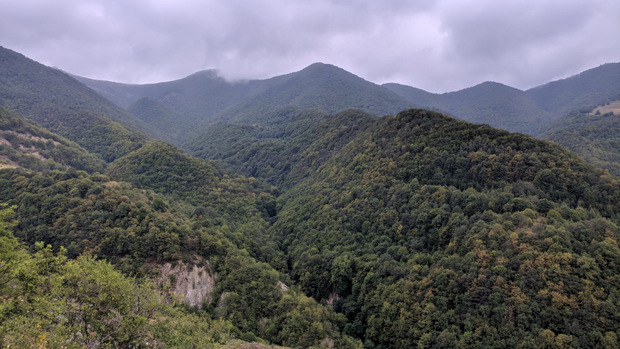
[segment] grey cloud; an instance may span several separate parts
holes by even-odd
[[[298,70],[316,61],[332,63],[377,83],[395,81],[437,92],[459,89],[487,80],[493,80],[523,88],[575,73],[608,61],[619,61],[620,50],[614,36],[620,31],[620,5],[613,1],[595,0],[560,1],[552,0],[529,2],[513,0],[500,2],[487,0],[429,2],[398,0],[386,1],[352,0],[285,1],[281,0],[229,1],[205,0],[156,1],[94,0],[71,1],[22,0],[0,3],[0,45],[19,51],[45,64],[59,67],[73,73],[95,78],[127,82],[149,82],[179,78],[202,69],[217,68],[230,79],[263,78]]]

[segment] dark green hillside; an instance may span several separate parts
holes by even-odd
[[[618,297],[620,265],[619,238],[620,187],[617,181],[555,145],[526,136],[462,122],[429,111],[411,110],[380,120],[376,128],[353,140],[303,183],[281,197],[282,207],[272,231],[288,255],[292,279],[307,293],[319,299],[336,299],[334,307],[348,316],[345,332],[362,338],[368,347],[401,348],[424,347],[494,347],[498,348],[564,346],[587,348],[615,347],[620,330]]]
[[[416,106],[387,89],[372,83],[332,65],[316,63],[300,71],[264,80],[254,80],[239,82],[229,82],[219,77],[215,71],[205,71],[196,73],[182,79],[164,83],[141,85],[129,85],[78,78],[83,82],[119,105],[126,108],[143,97],[147,97],[163,105],[175,113],[183,115],[185,119],[180,119],[176,116],[161,114],[158,122],[175,124],[184,129],[191,129],[197,124],[212,126],[213,123],[223,122],[241,125],[270,123],[271,116],[280,114],[282,110],[299,109],[311,109],[327,113],[336,113],[353,108],[378,116],[395,113],[401,110]],[[179,137],[174,142],[189,144],[198,142]],[[203,139],[214,131],[204,127],[205,134],[195,139]],[[176,127],[166,135],[176,134]]]
[[[198,213],[199,208],[173,198],[136,188],[127,183],[114,182],[99,174],[91,176],[76,171],[40,173],[4,168],[0,173],[0,199],[15,207],[15,235],[36,253],[37,262],[30,262],[21,251],[14,251],[18,243],[0,231],[0,306],[0,345],[27,343],[41,337],[49,343],[82,343],[81,331],[94,332],[88,337],[104,341],[151,342],[155,339],[172,347],[211,347],[217,344],[226,344],[235,338],[251,341],[263,340],[292,346],[309,347],[330,338],[342,348],[355,348],[355,341],[339,333],[344,319],[292,288],[282,292],[279,273],[266,263],[259,262],[251,256],[252,246],[245,245],[248,228],[207,209]],[[217,275],[210,303],[206,302],[201,310],[175,306],[163,300],[170,297],[167,289],[154,288],[146,279],[143,287],[115,271],[107,263],[94,261],[91,254],[108,261],[127,274],[157,277],[158,273],[152,268],[165,262],[191,264],[197,257],[210,275]],[[86,262],[84,268],[67,275],[63,266]],[[262,256],[269,255],[270,246],[261,244]],[[143,308],[144,300],[152,300],[148,308]],[[51,250],[61,253],[58,261]],[[252,227],[260,232],[260,223]],[[43,250],[44,243],[52,246]],[[271,250],[272,257],[279,253]],[[169,278],[172,285],[177,281]]]
[[[77,144],[50,132],[33,122],[0,106],[0,157],[1,167],[21,167],[40,171],[47,170],[72,168],[89,172],[102,172],[106,164],[99,158],[89,153]]]
[[[532,101],[528,97],[523,91],[501,84],[493,82],[486,82],[473,87],[443,95],[447,105],[446,110],[461,119],[476,123],[482,123],[514,132],[533,134],[542,126],[549,122],[547,113]]]
[[[161,103],[147,97],[144,97],[130,105],[127,110],[133,115],[164,133],[169,140],[177,140],[186,138],[195,129],[196,123],[182,115],[171,110]]]
[[[194,155],[207,159],[219,160],[228,167],[245,175],[262,179],[283,189],[290,187],[316,169],[334,153],[374,122],[377,118],[359,111],[348,111],[334,115],[315,110],[284,109],[273,114],[271,118],[261,124],[247,125],[227,124],[223,123],[211,126],[196,139],[185,145]]]
[[[127,109],[132,104],[142,98],[147,97],[157,101],[169,108],[195,121],[204,120],[230,106],[234,104],[261,87],[261,81],[235,82],[228,82],[221,78],[215,70],[199,71],[182,79],[166,82],[140,85],[109,82],[77,77],[76,78],[99,93],[123,108]]]
[[[612,113],[608,113],[600,115],[593,115],[576,111],[563,118],[559,119],[550,126],[548,130],[540,135],[540,137],[557,143],[567,149],[573,151],[581,156],[587,161],[595,166],[608,170],[612,174],[616,176],[620,176],[620,115],[615,115]]]
[[[588,106],[597,105],[606,101],[613,97],[617,97],[620,93],[620,63],[608,63],[568,78],[552,82],[527,90],[526,94],[540,106],[554,115],[554,118],[562,117],[571,112]]]
[[[280,76],[263,81],[270,86],[262,92],[258,93],[223,111],[216,116],[216,120],[240,122],[251,122],[264,120],[280,107],[293,107],[305,109],[315,109],[330,113],[336,113],[349,109],[358,109],[371,114],[380,116],[388,114],[392,114],[415,105],[386,89],[367,81],[344,70],[329,64],[316,63],[298,72]]]
[[[524,91],[497,83],[489,82],[458,91],[441,94],[430,93],[413,87],[393,83],[381,85],[407,100],[428,109],[444,111],[456,117],[467,121],[486,124],[511,131],[537,135],[546,130],[553,121],[576,110],[605,102],[620,94],[620,63],[609,63],[569,78],[552,82]]]
[[[383,86],[391,90],[412,102],[430,109],[447,112],[456,117],[470,122],[488,124],[492,126],[516,132],[534,134],[542,127],[550,122],[548,112],[541,108],[522,91],[505,85],[493,82],[487,82],[459,91],[441,94],[434,94],[412,87],[396,84],[384,84]]]
[[[155,129],[111,103],[70,76],[60,71],[44,66],[8,49],[0,48],[0,105],[5,107],[33,120],[49,130],[76,142],[88,150],[102,155],[107,162],[140,146],[148,136],[134,129],[141,129],[153,135],[163,137]],[[130,125],[131,130],[123,125]]]
[[[191,156],[174,146],[163,142],[151,142],[138,150],[118,159],[109,166],[107,172],[112,178],[132,183],[140,187],[152,189],[157,192],[178,197],[200,207],[206,211],[216,210],[219,216],[229,217],[231,224],[240,224],[246,222],[256,216],[260,218],[265,212],[260,211],[266,201],[271,200],[271,195],[255,180],[239,176],[224,173],[214,161],[208,162]]]

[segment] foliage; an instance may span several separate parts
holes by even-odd
[[[150,126],[119,108],[65,73],[42,65],[8,49],[0,48],[0,105],[33,120],[49,130],[59,134],[79,144],[90,151],[101,155],[105,161],[110,161],[130,151],[137,149],[148,137],[137,129],[145,130],[152,135],[163,137]]]
[[[150,126],[106,102],[65,74],[42,66],[1,48],[0,106],[3,161],[18,168],[0,168],[0,201],[9,203],[0,210],[0,345],[16,347],[264,347],[269,343],[301,347],[374,348],[446,347],[561,348],[617,347],[620,325],[620,188],[617,179],[554,144],[486,126],[468,124],[430,111],[412,110],[381,118],[356,110],[340,111],[353,107],[378,115],[392,112],[414,103],[332,66],[316,64],[296,73],[267,80],[230,83],[206,71],[175,82],[136,86],[89,81],[131,109]],[[402,89],[442,110],[458,110],[479,122],[501,113],[504,125],[532,132],[571,108],[600,103],[618,88],[613,79],[617,65],[606,65],[576,77],[523,92],[490,82],[443,96]],[[175,303],[168,286],[149,283],[162,263],[201,263],[216,280],[210,300],[198,310]],[[578,135],[577,150],[613,164],[615,118],[574,115],[556,123],[558,136]],[[154,141],[119,122],[165,137],[155,129],[164,130],[198,156],[221,161],[226,168],[190,156],[172,145]],[[6,110],[15,110],[74,140],[109,163],[103,176],[104,162],[73,143],[44,130]],[[597,138],[596,149],[578,145]],[[600,127],[609,132],[599,138],[592,135]],[[187,131],[203,122],[202,134]]]
[[[0,158],[4,158],[8,162],[22,167],[40,171],[46,170],[63,169],[69,167],[90,172],[103,171],[105,164],[102,160],[86,151],[77,144],[48,131],[31,121],[5,109],[0,106]]]
[[[170,140],[177,141],[186,137],[188,133],[192,132],[196,126],[193,120],[185,117],[181,114],[171,110],[161,103],[147,97],[144,97],[130,105],[127,110],[132,114],[141,120],[157,129],[166,135],[166,140]]]
[[[440,94],[431,93],[408,86],[396,84],[384,84],[383,86],[411,102],[429,109],[442,111],[467,121],[486,124],[515,132],[521,132],[533,135],[538,135],[549,127],[552,122],[586,106],[597,104],[616,96],[620,93],[617,82],[620,77],[620,62],[603,65],[569,78],[552,82],[523,91],[493,82],[487,82],[458,91]]]
[[[357,135],[375,122],[376,118],[368,114],[352,110],[333,115],[326,114],[317,110],[301,110],[294,108],[280,110],[262,123],[253,125],[219,124],[211,127],[198,138],[189,141],[185,146],[196,156],[221,161],[223,165],[245,175],[262,179],[282,189],[288,189],[315,170],[326,160]]]
[[[224,219],[216,214],[208,225],[206,219],[193,215],[196,208],[149,191],[132,188],[129,184],[113,182],[101,175],[90,176],[85,173],[55,171],[47,175],[19,170],[2,170],[0,197],[17,205],[16,214],[19,222],[16,226],[17,236],[30,244],[42,240],[49,244],[48,253],[52,253],[51,247],[70,258],[69,265],[84,252],[94,254],[117,265],[122,270],[133,275],[151,275],[146,263],[183,260],[195,253],[209,259],[214,272],[219,274],[217,292],[212,304],[206,305],[210,312],[201,321],[173,310],[157,310],[169,312],[172,318],[166,318],[163,324],[151,328],[163,342],[184,347],[183,342],[201,346],[210,343],[223,343],[234,337],[256,340],[260,338],[276,342],[283,338],[277,330],[261,331],[260,319],[287,319],[294,315],[294,309],[280,305],[283,299],[279,284],[280,274],[269,265],[257,261],[249,255],[248,250],[277,265],[283,260],[271,244],[260,244],[260,239],[252,240],[251,236],[264,232],[264,228],[250,221],[246,224],[237,224],[239,230],[231,230]],[[329,311],[312,301],[327,317],[303,320],[320,323],[325,330],[303,338],[308,344],[317,345],[327,337],[350,341],[330,324]],[[83,288],[80,283],[97,282],[106,278],[106,273],[94,273],[90,278],[87,271],[78,269],[63,279],[65,283],[74,280],[70,288],[80,292],[80,297],[89,296],[88,288]],[[96,317],[77,321],[82,324],[93,322],[90,328],[116,322],[117,318]],[[94,331],[101,333],[118,332],[118,336],[124,336],[125,329],[102,328]],[[14,321],[9,326],[17,338],[21,332]],[[225,294],[233,294],[239,302],[229,303]],[[2,263],[12,273],[17,263]],[[208,333],[207,337],[193,337],[191,332]],[[46,310],[41,303],[32,305],[33,309]],[[40,291],[47,295],[56,285]],[[39,332],[23,338],[38,338]],[[33,269],[26,263],[21,265],[27,270]],[[86,299],[85,303],[94,304],[94,299]],[[219,308],[219,303],[226,304],[224,310]],[[109,291],[126,289],[127,285]],[[11,260],[16,261],[21,257],[15,256]],[[248,231],[256,226],[258,231]],[[251,337],[250,332],[261,337]],[[142,326],[135,323],[127,326]],[[6,244],[12,249],[14,244]]]
[[[270,214],[266,208],[267,203],[273,199],[270,189],[262,185],[254,179],[226,174],[215,162],[206,162],[200,159],[192,157],[174,146],[163,142],[150,142],[138,150],[118,159],[108,167],[107,173],[112,177],[119,180],[130,182],[139,187],[147,188],[185,200],[199,208],[195,215],[201,216],[205,219],[219,217],[224,217],[228,223],[235,227],[246,223],[253,222],[263,225],[263,218],[268,218]]]
[[[595,166],[608,170],[612,174],[616,176],[620,176],[620,115],[615,115],[612,113],[608,113],[600,115],[590,115],[585,112],[576,111],[561,119],[552,124],[547,131],[541,134],[542,138],[555,142],[567,149],[573,151],[581,156],[587,161]]]
[[[272,231],[287,252],[292,280],[316,299],[338,298],[334,307],[348,317],[344,332],[364,339],[367,346],[398,348],[413,347],[503,347],[567,345],[586,348],[603,346],[618,335],[617,290],[620,286],[618,256],[620,187],[616,180],[556,146],[529,137],[456,121],[432,112],[413,110],[382,119],[379,126],[356,138],[322,166],[318,172],[280,198],[283,206]]]
[[[14,250],[0,249],[0,266],[11,273],[2,272],[0,300],[0,344],[4,347],[63,347],[67,348],[100,347],[172,347],[184,348],[197,345],[204,346],[227,342],[233,335],[233,326],[228,322],[210,319],[206,314],[189,314],[184,308],[162,302],[163,297],[151,282],[125,277],[108,263],[85,255],[73,260],[65,258],[63,249],[56,256],[52,251],[51,246],[38,243],[35,255],[28,254],[4,226],[1,230],[3,242],[9,241]],[[2,213],[4,218],[10,212],[5,209]]]

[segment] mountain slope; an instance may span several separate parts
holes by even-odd
[[[581,108],[597,105],[620,95],[620,87],[617,82],[620,77],[620,63],[610,63],[587,71],[567,79],[552,82],[524,91],[494,82],[486,82],[463,90],[441,94],[434,94],[408,86],[390,83],[382,85],[412,102],[428,109],[443,111],[458,118],[471,122],[482,123],[512,131],[536,135],[545,130],[555,120]]]
[[[373,123],[377,117],[358,111],[347,111],[334,115],[317,110],[292,108],[272,114],[267,122],[250,125],[222,123],[210,126],[199,136],[184,145],[193,155],[206,159],[221,161],[225,166],[243,174],[261,179],[282,189],[287,189],[315,170],[332,154],[337,151],[353,137]]]
[[[413,102],[433,110],[444,111],[458,118],[471,122],[488,124],[492,126],[516,132],[535,134],[541,126],[549,123],[549,113],[541,108],[522,91],[505,85],[493,82],[487,82],[459,91],[441,94],[433,94],[422,90],[407,86],[395,84],[385,84],[384,86]]]
[[[616,289],[620,270],[618,241],[620,237],[620,186],[617,181],[555,145],[526,136],[459,121],[428,111],[411,110],[378,120],[376,126],[351,141],[308,178],[279,198],[282,207],[272,231],[288,255],[292,278],[304,291],[318,299],[332,299],[336,308],[348,316],[345,332],[365,339],[368,346],[407,348],[419,346],[438,347],[513,347],[565,342],[585,347],[605,346],[619,329]],[[583,293],[584,287],[598,290],[596,295]]]
[[[259,83],[255,81],[232,83],[226,81],[218,75],[216,70],[199,71],[182,79],[166,82],[140,85],[116,83],[96,80],[80,77],[76,78],[118,105],[126,109],[132,104],[142,98],[147,97],[161,103],[176,112],[182,114],[186,117],[195,121],[206,119],[231,105],[236,103],[254,91]]]
[[[401,110],[415,106],[391,91],[363,79],[332,65],[316,63],[298,72],[263,80],[253,80],[241,82],[227,82],[217,75],[215,71],[198,72],[180,80],[156,84],[142,85],[126,85],[79,78],[83,82],[119,105],[127,108],[142,97],[147,97],[184,116],[186,120],[167,120],[171,124],[177,122],[183,129],[190,129],[197,125],[205,125],[204,130],[213,122],[226,122],[240,124],[269,122],[268,118],[282,110],[294,109],[313,109],[328,113],[335,113],[354,108],[376,115],[393,114]],[[178,137],[175,142],[187,141]],[[160,128],[164,133],[168,130]]]
[[[49,131],[33,122],[0,106],[0,157],[2,161],[1,167],[21,167],[41,171],[45,169],[66,169],[70,167],[79,170],[84,170],[88,172],[103,172],[105,164],[101,159],[89,153],[77,144]]]
[[[168,139],[173,140],[178,140],[187,137],[196,128],[196,123],[192,120],[187,118],[181,114],[173,111],[161,103],[154,100],[148,97],[143,97],[129,106],[127,109],[131,114],[159,130],[166,133]]]
[[[587,161],[595,166],[608,170],[612,174],[616,176],[620,176],[620,114],[608,113],[598,115],[576,111],[564,117],[557,120],[549,127],[547,131],[542,133],[540,137],[557,143],[563,147],[580,155]]]
[[[612,98],[620,96],[620,63],[608,63],[568,78],[552,82],[527,90],[526,94],[541,107],[553,114],[554,119],[565,115],[580,108],[598,105]]]
[[[163,136],[151,127],[135,117],[119,108],[65,73],[42,65],[8,49],[0,48],[0,105],[5,107],[33,120],[51,131],[73,140],[88,150],[102,155],[105,160],[110,161],[118,156],[138,148],[148,137],[144,133],[135,130],[140,129],[155,135]]]
[[[371,114],[379,116],[395,113],[406,108],[414,106],[397,95],[379,86],[367,81],[344,70],[329,64],[315,63],[298,72],[280,76],[264,81],[270,87],[263,91],[223,111],[216,116],[215,120],[242,122],[259,121],[267,117],[271,113],[281,107],[293,107],[305,109],[315,109],[330,113],[337,113],[349,109],[358,109]]]

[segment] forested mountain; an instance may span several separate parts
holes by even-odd
[[[418,106],[445,113],[454,117],[476,123],[482,123],[515,132],[538,135],[560,124],[553,122],[577,110],[600,104],[620,96],[620,88],[616,82],[620,74],[620,63],[606,64],[570,78],[553,82],[524,91],[494,82],[486,82],[458,91],[440,94],[430,93],[413,87],[392,83],[378,86],[336,67],[327,64],[317,63],[297,72],[264,80],[229,82],[218,76],[214,70],[200,72],[176,81],[143,85],[131,85],[77,78],[116,103],[157,128],[176,144],[194,152],[207,158],[222,159],[210,156],[221,152],[217,149],[210,150],[199,143],[215,143],[208,140],[218,129],[270,123],[269,118],[292,109],[310,109],[331,114],[354,108],[379,116]],[[584,147],[572,147],[587,159],[592,158]]]
[[[353,140],[302,183],[280,197],[282,208],[272,230],[288,255],[291,277],[307,293],[317,298],[334,300],[334,307],[345,314],[349,320],[344,332],[364,339],[368,347],[404,348],[419,347],[542,347],[547,346],[593,348],[617,345],[619,261],[620,186],[617,181],[555,145],[525,136],[462,122],[428,111],[412,110],[378,120],[378,125]]]
[[[99,158],[89,153],[77,144],[50,132],[37,124],[0,106],[0,167],[5,168],[21,167],[39,171],[72,168],[89,172],[102,172],[106,164]]]
[[[433,94],[413,87],[396,84],[384,84],[385,87],[414,103],[429,109],[444,111],[458,118],[472,122],[483,123],[511,131],[537,135],[544,131],[557,119],[579,109],[603,103],[620,95],[620,63],[610,63],[587,71],[567,79],[552,82],[524,91],[493,82],[487,82],[463,90],[441,94]]]
[[[617,99],[620,94],[620,63],[608,63],[568,78],[548,83],[525,91],[528,96],[544,109],[552,113],[555,118],[564,116],[570,112],[586,107],[600,104],[607,101],[611,98]]]
[[[607,170],[615,176],[620,176],[620,113],[611,111],[606,113],[597,113],[593,111],[581,110],[570,113],[566,116],[559,119],[549,126],[548,130],[540,135],[541,138],[556,142],[565,148],[575,152],[581,156],[587,161],[596,166]]]
[[[160,347],[242,347],[249,342],[275,343],[298,347],[322,346],[357,347],[356,340],[341,333],[345,318],[299,292],[286,275],[275,270],[274,266],[285,268],[285,259],[275,242],[268,239],[267,229],[276,212],[272,189],[255,180],[226,172],[215,163],[193,158],[174,146],[154,140],[102,115],[96,118],[76,106],[86,103],[79,94],[70,93],[57,100],[46,95],[55,88],[40,89],[41,80],[31,77],[33,81],[24,81],[25,99],[12,84],[4,90],[10,101],[30,101],[32,111],[50,102],[55,108],[45,108],[46,121],[112,162],[108,164],[79,146],[6,109],[0,109],[2,136],[3,165],[0,171],[0,202],[14,207],[2,212],[0,255],[0,342],[2,346],[130,347],[146,345]],[[194,310],[171,298],[173,294],[187,298]],[[59,82],[55,87],[64,92],[65,85]],[[49,72],[44,69],[38,73],[43,76]],[[270,347],[256,343],[254,347]]]
[[[207,70],[198,72],[184,78],[174,81],[141,85],[123,84],[89,79],[80,77],[75,77],[121,107],[126,108],[141,98],[146,97],[159,102],[174,111],[183,115],[190,120],[199,121],[208,120],[214,115],[258,90],[262,89],[260,81],[254,81],[231,83],[218,76],[217,70]]]
[[[132,112],[133,116],[117,108],[88,97],[93,92],[66,75],[7,52],[26,70],[40,69],[37,74],[13,73],[21,78],[1,78],[0,131],[0,297],[0,347],[159,347],[268,348],[272,345],[311,348],[618,348],[620,333],[620,185],[614,176],[553,143],[419,109],[396,112],[415,104],[396,94],[410,95],[441,110],[459,109],[483,122],[504,111],[503,121],[517,128],[553,112],[533,100],[529,92],[490,82],[441,96],[403,86],[389,85],[396,93],[327,64],[315,64],[299,72],[268,79],[230,83],[208,70],[174,82],[146,85],[129,85],[92,81],[88,84]],[[557,120],[544,135],[563,143],[573,138],[576,152],[591,153],[590,161],[614,171],[618,116],[593,111],[594,101],[585,109]],[[147,136],[156,127],[200,159],[173,145]],[[592,84],[592,101],[611,92],[613,85]],[[544,87],[548,97],[560,101],[563,94]],[[15,112],[46,111],[27,115],[45,128]],[[525,118],[528,109],[539,110]]]
[[[393,84],[382,85],[411,101],[415,101],[420,105],[436,110],[445,111],[458,118],[472,122],[487,124],[515,132],[532,133],[541,125],[547,124],[550,116],[548,112],[542,109],[529,99],[525,92],[505,85],[493,82],[487,82],[459,91],[442,94],[430,94],[411,87]]]
[[[11,161],[0,169],[0,201],[14,208],[2,211],[0,255],[0,343],[4,346],[30,347],[34,345],[81,347],[155,345],[162,347],[238,347],[249,341],[265,341],[293,346],[307,347],[325,342],[348,348],[356,347],[356,340],[340,334],[345,319],[293,288],[287,276],[276,271],[273,266],[285,268],[285,258],[275,242],[268,239],[267,229],[275,211],[275,202],[270,189],[252,179],[226,173],[214,163],[191,157],[172,145],[152,141],[110,164],[105,175],[75,170],[80,167],[90,171],[103,169],[103,162],[72,143],[13,113],[0,109],[3,140],[2,149],[9,148],[18,152],[4,151]],[[188,311],[181,300],[170,299],[171,294],[189,297],[201,310]],[[140,276],[140,281],[128,276]]]
[[[288,109],[272,114],[268,121],[251,125],[220,123],[207,128],[200,136],[188,142],[183,146],[196,156],[220,161],[228,167],[245,175],[260,178],[282,189],[289,188],[314,171],[335,152],[376,121],[377,117],[358,111],[350,110],[335,115],[312,109]]]
[[[10,50],[0,47],[0,105],[33,120],[50,130],[76,142],[86,149],[102,156],[104,160],[110,161],[118,156],[136,149],[148,138],[141,130],[160,137],[166,138],[153,128],[107,100],[67,74],[40,64]]]
[[[225,122],[239,124],[251,124],[266,122],[281,110],[298,109],[310,109],[330,113],[337,113],[353,107],[378,116],[391,114],[416,105],[388,90],[329,64],[316,63],[307,67],[301,71],[264,80],[254,80],[238,82],[228,82],[217,76],[215,71],[200,72],[176,81],[146,85],[126,85],[79,78],[86,84],[122,106],[126,107],[144,96],[160,103],[176,113],[183,115],[185,119],[174,117],[167,122],[170,124],[177,123],[185,128],[191,128],[195,125],[209,125],[215,122]],[[207,127],[203,127],[203,131],[210,132]],[[161,132],[168,132],[163,127]],[[183,140],[176,139],[179,144]]]
[[[352,108],[361,110],[379,116],[390,114],[415,106],[391,92],[344,70],[329,64],[315,63],[298,72],[276,77],[265,81],[269,88],[238,103],[216,116],[216,120],[240,122],[250,122],[266,118],[280,107],[291,107],[321,110],[330,113],[335,113]]]

